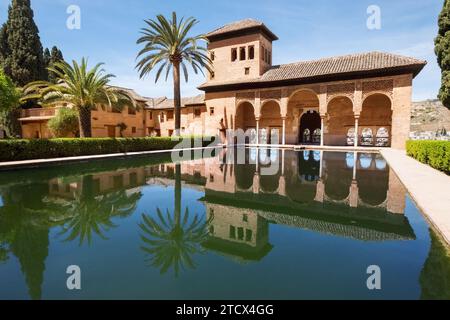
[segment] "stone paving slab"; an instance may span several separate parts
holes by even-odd
[[[446,242],[450,245],[450,176],[447,175],[406,155],[406,151],[391,149],[384,149],[380,152],[405,186],[418,207],[429,221],[442,236]]]

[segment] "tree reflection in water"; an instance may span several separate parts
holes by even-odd
[[[135,211],[138,201],[142,196],[141,192],[128,194],[125,189],[102,195],[96,196],[92,186],[93,182],[92,176],[84,176],[82,182],[82,189],[80,195],[74,194],[74,200],[67,203],[65,210],[70,218],[63,226],[60,235],[67,235],[64,241],[72,241],[78,238],[80,247],[86,242],[90,246],[94,234],[105,240],[108,239],[103,233],[117,226],[111,221],[114,216],[126,217],[130,215]]]
[[[208,226],[211,221],[205,221],[196,214],[191,218],[187,207],[183,216],[181,213],[181,169],[178,163],[175,168],[175,186],[174,190],[175,196],[175,207],[173,215],[168,209],[165,215],[157,207],[157,219],[143,213],[142,221],[139,225],[142,231],[141,238],[144,244],[141,248],[148,256],[147,262],[152,266],[160,269],[161,274],[165,274],[172,266],[175,276],[178,277],[180,270],[195,269],[196,265],[192,257],[194,254],[204,252],[200,244],[205,241],[208,235]]]

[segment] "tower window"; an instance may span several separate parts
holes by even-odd
[[[249,46],[248,51],[249,59],[252,60],[254,59],[254,46]]]
[[[266,51],[264,46],[262,46],[261,53],[261,60],[265,61],[265,57]]]
[[[233,62],[237,60],[237,48],[232,48],[231,51],[231,61],[233,61]]]
[[[214,107],[210,107],[210,115],[213,116],[214,114]]]
[[[245,47],[241,47],[240,50],[240,59],[241,61],[246,59],[246,51]]]
[[[216,72],[212,71],[210,73],[210,79],[214,79],[215,77],[215,73]]]
[[[245,69],[245,75],[249,75],[250,73],[250,69],[251,68],[247,67]]]
[[[213,61],[215,60],[215,53],[213,50],[210,54],[210,58],[212,62]]]
[[[268,53],[268,63],[271,64],[272,64],[272,54],[270,50]]]

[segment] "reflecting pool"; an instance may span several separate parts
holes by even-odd
[[[0,172],[0,299],[352,299],[393,299],[450,298],[450,262],[447,251],[411,200],[401,182],[379,154],[247,149],[242,164],[232,164],[238,157],[229,150],[221,150],[211,157],[198,157],[176,164],[172,163],[170,154],[132,159],[119,159],[4,172]],[[66,283],[69,276],[66,272],[72,264],[81,268],[81,290],[68,290]],[[381,273],[381,290],[368,290],[368,266],[379,266]]]

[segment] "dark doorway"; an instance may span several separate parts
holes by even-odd
[[[314,112],[308,112],[303,115],[300,120],[299,142],[303,144],[320,144],[321,136],[321,120],[320,116],[318,112],[312,111]]]

